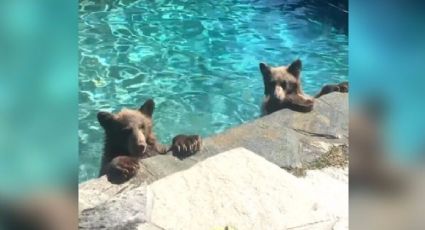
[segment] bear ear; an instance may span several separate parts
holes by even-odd
[[[302,63],[300,59],[297,59],[288,66],[287,71],[293,75],[297,78],[299,78],[300,73],[302,68]]]
[[[149,117],[152,117],[153,112],[155,107],[155,103],[154,103],[153,99],[148,99],[139,109],[139,111]]]
[[[114,120],[114,115],[111,113],[102,111],[98,113],[97,116],[98,121],[102,127],[106,129],[108,127],[109,127]]]
[[[271,69],[268,65],[264,63],[260,63],[259,66],[261,72],[265,80],[266,77],[270,77],[269,76],[271,73]]]
[[[264,87],[264,94],[267,95],[271,89],[270,88],[271,76],[271,67],[264,63],[260,63],[259,66],[261,72],[263,76]]]

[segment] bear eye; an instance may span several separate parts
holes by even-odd
[[[284,89],[285,89],[287,84],[286,85],[286,81],[284,81],[281,83],[281,87]]]
[[[123,130],[122,131],[125,133],[129,133],[131,131],[131,127],[125,127],[121,129]]]
[[[141,129],[145,129],[145,125],[143,124],[142,124],[138,127]]]

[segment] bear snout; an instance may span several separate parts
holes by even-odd
[[[147,148],[147,143],[145,138],[143,134],[137,132],[135,133],[130,138],[128,144],[129,145],[128,148],[130,153],[135,156],[141,156],[146,152]]]

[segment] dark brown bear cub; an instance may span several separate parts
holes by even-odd
[[[201,146],[201,138],[197,135],[178,135],[173,138],[172,145],[168,148],[162,145],[157,142],[152,129],[152,116],[155,105],[153,99],[148,99],[138,110],[130,109],[122,109],[119,113],[115,114],[107,112],[99,112],[97,115],[98,121],[105,131],[105,139],[104,152],[102,158],[99,176],[107,175],[108,180],[112,183],[123,183],[135,175],[139,167],[138,160],[150,157],[159,154],[165,154],[171,150],[175,156],[180,158],[188,156],[200,150]]]

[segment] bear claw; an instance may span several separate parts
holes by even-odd
[[[172,145],[170,149],[173,153],[173,155],[179,158],[184,158],[189,156],[193,154],[201,149],[201,137],[198,135],[178,135],[174,137],[172,141]]]
[[[137,159],[135,158],[130,157],[126,156],[121,156],[114,158],[112,162],[110,164],[107,173],[107,179],[112,183],[120,184],[126,181],[132,177],[136,174],[139,167]]]

